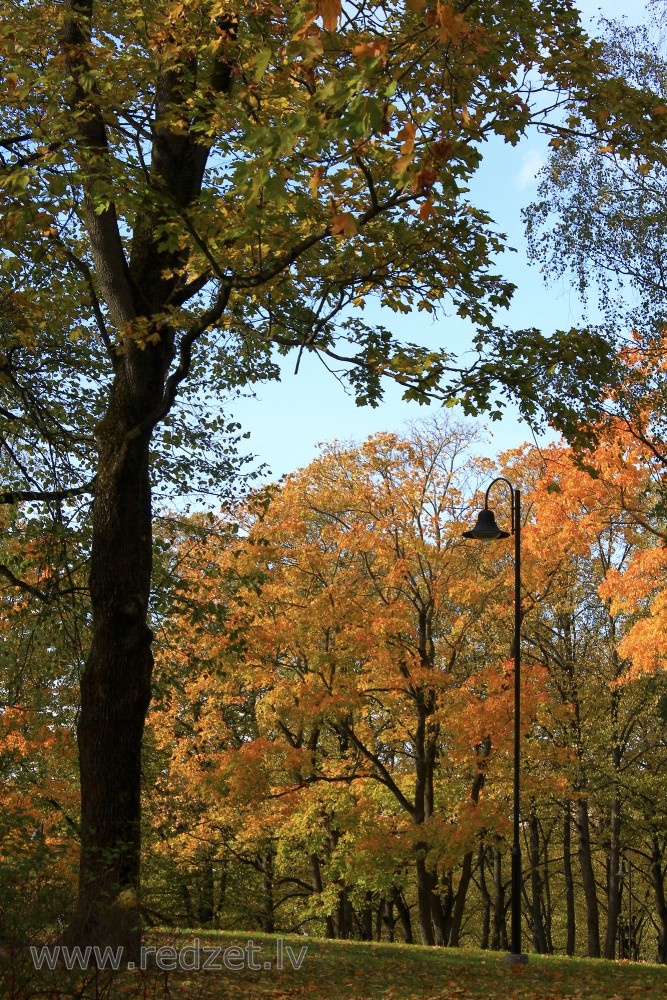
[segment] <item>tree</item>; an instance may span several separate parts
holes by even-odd
[[[598,46],[582,33],[574,6],[543,1],[528,4],[364,3],[349,9],[336,0],[287,4],[157,0],[142,6],[69,0],[56,7],[17,0],[4,13],[0,34],[6,100],[2,128],[2,320],[5,376],[12,381],[25,340],[57,389],[78,337],[96,351],[95,387],[84,413],[89,443],[54,490],[29,484],[18,454],[12,457],[15,483],[3,499],[47,501],[93,492],[90,580],[92,643],[82,679],[78,741],[81,777],[82,831],[78,916],[70,932],[78,944],[123,942],[135,954],[139,945],[140,749],[151,684],[153,634],[148,624],[152,555],[151,447],[189,377],[225,389],[276,372],[269,351],[311,353],[350,365],[349,375],[360,402],[377,400],[382,375],[389,374],[421,401],[449,378],[448,398],[461,396],[471,413],[486,404],[498,377],[531,414],[540,405],[540,373],[556,365],[569,380],[606,372],[604,341],[567,334],[544,340],[531,330],[520,341],[493,343],[504,369],[487,360],[461,367],[450,354],[397,343],[385,329],[362,323],[353,313],[370,295],[400,313],[414,305],[431,312],[448,299],[478,327],[480,349],[496,309],[508,302],[512,288],[489,269],[501,242],[488,217],[465,200],[465,184],[479,163],[481,143],[494,132],[514,143],[527,127],[568,104],[600,128],[613,108],[613,143],[634,150],[645,142],[652,99],[607,74]],[[535,70],[553,88],[530,105]],[[70,454],[75,432],[63,436],[61,458]],[[57,412],[48,399],[31,413]],[[531,382],[525,375],[525,351],[532,357]]]
[[[530,257],[539,264],[547,280],[574,279],[584,303],[598,305],[602,315],[600,327],[619,348],[612,392],[608,392],[600,416],[620,417],[664,465],[665,415],[665,316],[667,312],[667,287],[664,240],[667,163],[664,146],[655,149],[650,158],[632,156],[602,135],[556,138],[547,166],[543,169],[537,200],[525,213]],[[606,58],[617,74],[656,95],[655,115],[663,119],[667,116],[666,59],[659,15],[661,0],[652,5],[657,11],[652,25],[629,28],[626,24],[603,20]]]
[[[507,850],[512,784],[512,665],[505,660],[512,628],[513,564],[506,545],[481,548],[461,540],[463,498],[494,472],[487,461],[466,459],[466,434],[424,423],[408,436],[376,435],[359,446],[332,444],[310,466],[235,512],[236,532],[223,517],[185,522],[172,554],[179,578],[156,667],[156,697],[149,717],[147,825],[151,830],[149,909],[173,921],[200,919],[286,930],[304,926],[331,936],[368,938],[400,913],[406,942],[413,938],[407,907],[413,907],[424,941],[452,946],[480,932],[483,946],[503,947]],[[602,588],[623,595],[622,575],[639,553],[657,548],[623,506],[644,493],[649,476],[633,438],[618,438],[597,448],[595,479],[564,446],[520,449],[504,457],[506,471],[525,496],[522,639],[527,662],[523,689],[522,812],[525,841],[524,914],[536,951],[568,950],[582,950],[615,958],[629,887],[619,873],[633,864],[633,914],[664,936],[664,820],[656,803],[664,776],[664,682],[632,679],[631,663],[619,654],[644,609],[617,608]]]
[[[199,844],[207,821],[213,843],[224,825],[238,855],[273,839],[284,864],[287,844],[299,844],[319,874],[314,886],[334,933],[347,937],[351,924],[343,913],[368,909],[369,898],[388,903],[407,879],[414,884],[423,943],[459,945],[479,838],[505,832],[509,794],[511,693],[506,670],[507,638],[483,625],[484,610],[512,588],[501,552],[500,581],[480,571],[480,552],[462,541],[459,508],[484,462],[465,456],[470,434],[452,425],[423,425],[404,438],[379,434],[357,447],[335,445],[276,491],[266,509],[249,521],[246,538],[222,547],[217,531],[189,552],[186,597],[202,610],[194,622],[187,608],[168,623],[169,644],[163,667],[180,678],[180,696],[171,695],[153,712],[152,723],[170,749],[173,779],[165,799],[169,808],[176,794],[199,800],[204,786],[206,821],[196,820]],[[542,686],[527,666],[524,703],[527,718],[535,716]],[[496,798],[483,794],[491,776]]]

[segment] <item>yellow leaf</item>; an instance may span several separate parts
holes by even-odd
[[[309,188],[313,197],[317,197],[318,190],[324,173],[324,167],[320,166],[317,166],[314,171],[308,183]]]

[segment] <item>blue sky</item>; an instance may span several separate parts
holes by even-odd
[[[360,440],[377,430],[400,431],[406,423],[430,415],[433,409],[402,401],[400,391],[388,384],[385,401],[377,408],[357,407],[341,386],[313,357],[304,357],[298,375],[293,375],[294,359],[288,357],[281,382],[259,386],[256,398],[234,401],[232,414],[251,435],[249,446],[258,459],[268,464],[272,479],[307,464],[316,455],[318,443],[336,438]],[[499,320],[515,328],[534,326],[548,331],[578,325],[584,316],[575,291],[562,283],[548,288],[538,270],[528,266],[520,212],[535,196],[537,184],[535,176],[546,156],[546,140],[533,133],[514,148],[498,143],[493,146],[470,189],[473,202],[488,210],[517,253],[505,254],[498,262],[498,270],[517,285],[512,307]],[[404,339],[456,348],[457,339],[463,347],[469,330],[458,318],[440,319],[433,323],[422,314],[404,317],[391,315],[382,322]],[[647,19],[644,0],[578,0],[578,5],[593,35],[596,14],[618,19],[625,16],[631,24]],[[503,420],[489,424],[488,440],[480,449],[489,456],[533,438],[528,427],[517,421],[516,413],[509,407]]]

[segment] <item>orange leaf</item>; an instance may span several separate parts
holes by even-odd
[[[357,234],[358,229],[355,217],[350,212],[343,212],[334,216],[331,223],[331,235],[341,235],[348,238]]]
[[[334,31],[337,26],[338,20],[341,14],[342,4],[341,0],[317,0],[317,12],[322,18],[324,28],[329,31]]]
[[[455,11],[450,3],[438,3],[437,16],[437,20],[440,30],[439,34],[441,43],[446,44],[447,42],[458,43],[468,30],[468,25],[463,15]]]
[[[411,154],[414,149],[416,130],[416,125],[412,122],[406,122],[402,129],[399,132],[397,138],[402,141],[401,150],[401,154]]]

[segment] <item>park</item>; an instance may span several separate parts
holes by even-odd
[[[63,0],[58,5],[11,0],[0,15],[0,779],[0,976],[8,998],[287,997],[662,997],[667,989],[667,266],[667,56],[662,28],[666,0],[650,0],[626,22],[612,0],[595,16],[587,0],[352,0]],[[353,435],[330,419],[323,441],[276,470],[254,449],[246,418],[280,441],[301,383],[310,401],[302,429],[317,425],[321,378],[356,405]],[[518,248],[546,285],[565,287],[580,311],[514,310],[525,274],[510,263]],[[538,152],[517,211],[499,164],[530,140]],[[512,424],[512,441],[490,446],[486,427]],[[382,425],[388,396],[401,423]]]

